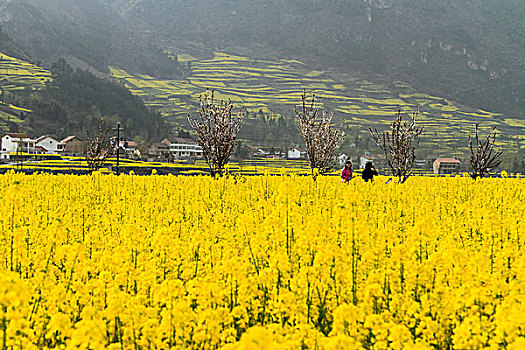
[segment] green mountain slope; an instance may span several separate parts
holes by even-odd
[[[525,7],[521,0],[494,1],[488,0],[453,0],[441,1],[419,0],[337,0],[324,1],[302,0],[274,1],[245,0],[213,2],[198,0],[192,1],[118,0],[111,2],[127,20],[149,27],[153,36],[181,51],[199,51],[198,42],[204,47],[243,53],[253,56],[296,57],[308,64],[348,72],[358,71],[385,75],[395,80],[407,81],[419,89],[485,109],[523,116],[525,108],[525,73],[523,57],[525,53]]]
[[[178,65],[159,46],[144,35],[141,29],[128,22],[104,0],[21,0],[17,1],[5,1],[0,4],[0,15],[3,31],[30,57],[48,66],[64,57],[74,68],[90,69],[93,73],[106,72],[109,65],[121,64],[133,70],[160,76],[172,76],[180,74]]]
[[[504,134],[499,143],[509,149],[525,148],[525,121],[478,109],[474,109],[459,105],[442,97],[438,97],[418,92],[402,82],[375,84],[364,79],[351,79],[335,76],[327,72],[312,70],[300,61],[283,59],[278,61],[263,60],[217,52],[212,59],[191,61],[191,71],[184,79],[172,80],[161,80],[145,75],[133,75],[121,69],[111,68],[112,74],[137,96],[141,96],[149,106],[157,108],[168,118],[182,128],[187,128],[186,116],[197,109],[196,101],[205,88],[214,88],[218,99],[233,101],[237,107],[243,106],[247,111],[249,127],[257,129],[254,123],[263,115],[279,129],[279,121],[293,114],[294,105],[299,103],[301,94],[304,88],[322,98],[324,108],[335,112],[336,121],[343,124],[346,130],[365,132],[368,127],[384,128],[390,123],[399,109],[406,113],[414,112],[420,106],[420,124],[425,127],[425,137],[419,146],[430,151],[438,149],[460,152],[466,151],[466,136],[477,122],[485,129],[495,126]],[[299,136],[290,132],[295,141],[299,142]],[[278,144],[278,138],[266,140]]]
[[[50,134],[62,137],[70,134],[85,135],[86,129],[93,129],[97,127],[99,118],[103,117],[107,126],[111,126],[118,121],[122,122],[127,137],[140,136],[145,139],[154,140],[164,135],[164,120],[160,115],[147,108],[139,97],[133,95],[125,88],[111,80],[100,78],[86,71],[72,69],[63,59],[52,66],[53,73],[36,65],[0,53],[0,130],[5,131],[26,131],[36,135],[43,134]]]

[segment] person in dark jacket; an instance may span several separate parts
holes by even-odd
[[[352,177],[353,174],[352,169],[352,163],[349,161],[347,161],[341,173],[341,176],[343,183],[348,183]]]
[[[378,175],[378,173],[374,166],[373,166],[372,162],[367,162],[365,166],[365,168],[362,173],[362,177],[365,182],[367,182],[370,180],[371,183],[373,181],[373,177]]]

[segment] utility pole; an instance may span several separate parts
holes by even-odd
[[[16,156],[17,168],[20,170],[24,169],[23,168],[23,156],[22,145],[23,145],[22,141],[22,137],[23,136],[19,135],[19,139],[17,143]]]
[[[116,144],[117,152],[117,160],[116,171],[117,177],[119,174],[119,163],[120,145],[120,131],[122,131],[121,124],[120,122],[117,122],[117,127],[112,130],[115,130],[117,134],[117,140]]]

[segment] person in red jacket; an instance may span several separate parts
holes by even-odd
[[[352,169],[352,163],[349,161],[347,161],[344,168],[342,169],[341,176],[343,183],[348,183],[352,177],[353,174]]]

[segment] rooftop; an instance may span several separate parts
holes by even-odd
[[[49,138],[53,140],[58,141],[53,137],[52,136],[45,134],[47,135],[43,135],[37,138],[36,141],[39,142],[43,141],[44,140],[47,138]]]
[[[168,145],[164,143],[160,142],[161,143],[155,143],[150,146],[156,148],[169,149],[169,145]]]
[[[133,141],[120,141],[120,145],[122,146],[126,144],[127,143],[128,148],[133,147],[138,147],[138,146],[137,142]]]
[[[172,141],[173,144],[196,144],[198,143],[194,140],[190,138],[177,138],[179,137],[175,138]]]
[[[459,164],[462,163],[458,160],[454,158],[438,158],[434,161],[441,163],[452,163]]]
[[[7,133],[5,134],[4,135],[4,136],[8,136],[12,138],[30,138],[29,135],[28,135],[24,133]]]
[[[65,138],[60,142],[65,143],[66,143],[75,139],[75,138],[79,140],[79,141],[83,141],[81,139],[74,135],[70,135],[72,136],[69,136]]]

